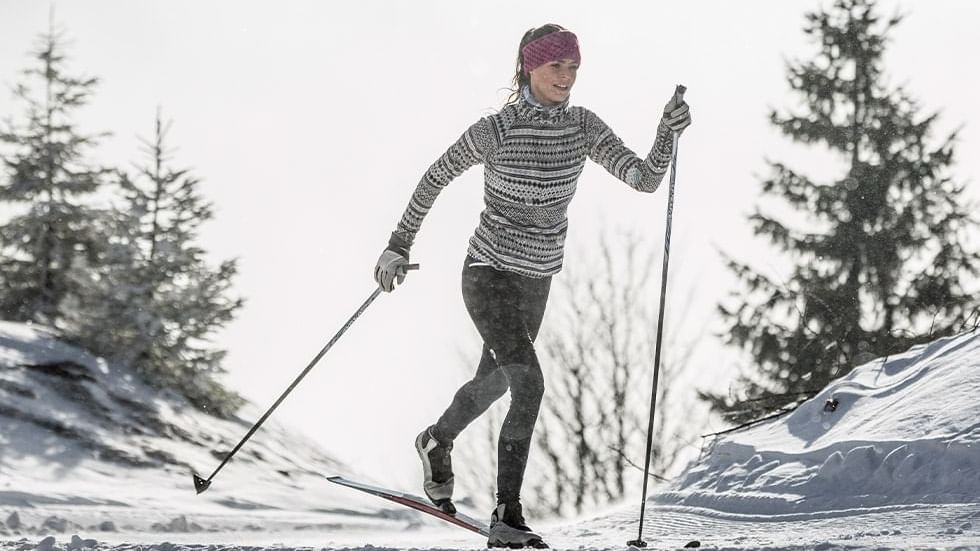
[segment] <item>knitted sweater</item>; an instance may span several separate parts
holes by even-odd
[[[393,241],[401,242],[406,249],[411,246],[424,218],[442,189],[467,169],[479,163],[485,166],[485,208],[480,216],[480,222],[469,242],[468,255],[495,268],[532,277],[545,277],[561,271],[567,227],[567,210],[588,157],[634,189],[645,192],[654,192],[663,178],[671,158],[672,140],[670,131],[662,122],[658,127],[655,143],[647,157],[642,159],[629,149],[597,115],[582,107],[570,107],[567,103],[546,107],[539,104],[525,87],[521,99],[504,107],[500,112],[477,121],[429,168],[417,186],[393,236]]]

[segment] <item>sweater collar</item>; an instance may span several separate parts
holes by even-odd
[[[530,87],[525,85],[521,90],[521,100],[518,105],[521,116],[529,120],[537,120],[553,122],[559,121],[567,111],[569,106],[569,100],[567,99],[560,104],[549,106],[545,106],[534,97],[530,90]]]

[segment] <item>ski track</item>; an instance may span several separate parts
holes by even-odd
[[[740,515],[699,508],[653,505],[648,508],[643,538],[651,551],[677,549],[692,540],[700,541],[704,550],[790,550],[965,549],[980,550],[980,503],[964,504],[914,505],[776,516]],[[347,525],[334,531],[314,526],[309,530],[263,530],[252,527],[251,532],[188,533],[184,534],[149,533],[79,534],[80,538],[91,538],[98,542],[85,548],[72,534],[56,534],[53,541],[44,535],[15,539],[4,535],[0,541],[0,551],[202,551],[289,551],[293,550],[356,551],[483,549],[484,539],[456,529],[427,525],[404,529],[357,528]],[[538,527],[554,549],[585,551],[624,550],[628,541],[636,538],[636,508],[623,508],[618,513],[573,524],[542,525]]]
[[[700,540],[704,548],[741,550],[774,549],[897,548],[901,549],[973,547],[980,550],[980,504],[961,505],[928,505],[860,510],[848,510],[781,516],[737,515],[712,510],[667,506],[658,506],[648,510],[648,520],[643,539],[654,549],[675,549],[692,540]],[[612,517],[611,521],[624,526],[631,526],[629,515],[635,513],[626,511],[620,518]],[[629,539],[636,535],[634,521]]]

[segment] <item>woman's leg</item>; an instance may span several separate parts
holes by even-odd
[[[550,278],[539,279],[521,278],[519,308],[523,322],[520,333],[511,328],[509,335],[505,333],[500,346],[502,350],[511,345],[511,350],[498,355],[498,362],[508,381],[511,395],[511,404],[501,429],[498,444],[498,503],[504,503],[513,509],[519,499],[534,429],[544,391],[544,378],[533,346],[543,317],[550,287]],[[506,332],[509,327],[505,325],[500,330]],[[521,516],[517,506],[517,516]],[[521,517],[519,524],[524,525]]]
[[[471,266],[473,260],[468,258],[463,271],[463,297],[468,311],[484,341],[480,363],[474,377],[459,389],[449,407],[432,428],[432,436],[443,445],[450,445],[463,429],[483,413],[510,388],[511,404],[501,430],[498,446],[498,497],[501,502],[516,501],[519,497],[533,430],[544,389],[543,378],[533,345],[542,321],[550,287],[550,278],[530,278],[484,266]]]
[[[438,440],[451,442],[464,428],[481,414],[509,388],[512,401],[501,429],[498,445],[498,498],[501,502],[516,501],[519,497],[532,436],[544,389],[543,377],[533,346],[544,312],[550,286],[550,278],[530,278],[484,266],[471,266],[473,259],[468,259],[463,272],[463,297],[468,311],[484,341],[484,350],[476,376],[461,387],[450,406],[434,428],[433,435]]]
[[[436,440],[445,445],[450,445],[463,430],[484,412],[507,391],[508,385],[506,376],[499,370],[494,350],[484,341],[480,360],[474,377],[465,383],[456,393],[450,405],[432,428],[432,433]],[[508,285],[506,280],[501,277],[502,273],[487,266],[470,266],[476,261],[467,255],[462,273],[462,292],[468,311],[479,329],[481,325],[486,325],[482,320],[485,316],[495,315],[487,307],[480,307],[475,317],[471,304],[486,304],[492,301],[491,297],[517,291]]]
[[[507,391],[507,381],[504,375],[498,368],[490,348],[485,343],[476,373],[473,378],[462,385],[455,395],[451,404],[432,428],[433,437],[442,444],[449,445],[473,421],[481,415],[498,399]]]

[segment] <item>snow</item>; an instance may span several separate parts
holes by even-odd
[[[881,506],[911,503],[966,503],[980,501],[980,402],[976,399],[980,375],[980,339],[975,332],[935,341],[890,358],[881,358],[858,367],[786,417],[734,434],[715,444],[707,460],[687,471],[682,487],[659,496],[659,501],[717,508],[736,513],[808,512],[856,506]],[[830,412],[825,404],[834,399],[838,406]]]
[[[270,420],[218,475],[207,493],[194,494],[191,471],[207,477],[264,409],[245,407],[238,419],[218,420],[145,386],[123,367],[111,365],[63,342],[44,328],[0,322],[0,550],[204,551],[478,549],[485,543],[480,537],[378,499],[329,484],[323,476],[337,474],[371,483],[371,479]],[[792,413],[716,439],[674,484],[657,488],[647,505],[643,538],[651,549],[673,549],[698,539],[706,549],[980,549],[980,334],[974,332],[941,339],[858,367]],[[625,549],[637,535],[638,503],[627,503],[583,518],[532,522],[554,548],[583,550]],[[836,399],[837,409],[824,407]]]

